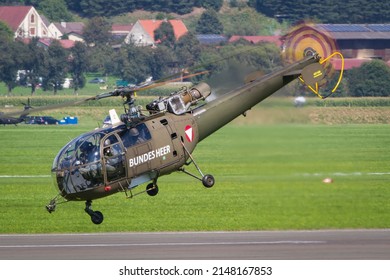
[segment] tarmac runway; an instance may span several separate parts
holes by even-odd
[[[140,233],[109,233],[87,234],[45,234],[23,235],[0,235],[0,260],[6,260],[97,260],[142,260],[146,259],[173,260],[202,260],[207,259],[230,260],[242,260],[246,259],[259,260],[390,260],[390,228],[380,230],[326,230],[304,231],[259,231],[237,232],[172,232]]]

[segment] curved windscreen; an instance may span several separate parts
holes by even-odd
[[[102,166],[100,156],[100,141],[103,136],[104,138],[104,133],[99,133],[93,132],[84,134],[68,143],[59,153],[53,162],[52,171],[56,178],[57,185],[62,194],[67,194],[79,192],[94,187],[104,184],[104,180],[102,172]]]
[[[126,177],[126,163],[125,150],[129,148],[150,140],[151,136],[148,129],[145,124],[140,124],[135,127],[131,128],[124,126],[113,128],[111,127],[86,133],[74,139],[62,148],[54,160],[52,168],[52,172],[56,186],[60,191],[62,196],[78,193],[98,187]]]

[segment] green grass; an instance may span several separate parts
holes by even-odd
[[[44,207],[56,193],[49,176],[52,161],[58,151],[69,139],[94,128],[92,122],[76,126],[31,126],[25,125],[0,127],[0,202],[2,209],[0,217],[1,233],[85,232],[130,231],[241,230],[306,229],[351,228],[390,228],[390,154],[388,150],[390,143],[390,131],[388,125],[302,125],[298,124],[252,125],[230,124],[199,144],[194,155],[202,170],[215,176],[216,184],[212,189],[205,189],[199,181],[180,173],[159,178],[160,193],[155,197],[143,195],[127,200],[123,193],[94,201],[92,209],[103,211],[106,220],[98,226],[91,223],[88,215],[84,213],[84,202],[71,202],[59,205],[54,213],[48,214]],[[326,177],[334,178],[333,184],[326,184],[321,181]],[[17,177],[21,175],[42,177]],[[16,177],[4,177],[9,174]]]

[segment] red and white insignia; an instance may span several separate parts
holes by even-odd
[[[189,125],[188,124],[185,128],[185,133],[186,139],[190,142],[192,142],[194,137],[193,128]]]

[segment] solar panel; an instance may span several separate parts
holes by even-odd
[[[333,24],[335,25],[329,24],[321,24],[317,26],[319,26],[327,31],[332,32],[368,32],[372,31],[370,30],[363,25],[353,24]]]
[[[226,37],[222,36],[224,35],[210,34],[199,34],[201,35],[197,35],[198,40],[204,44],[217,44],[221,42],[227,41]]]
[[[390,24],[371,24],[366,26],[368,27],[368,28],[374,31],[379,32],[390,32]]]

